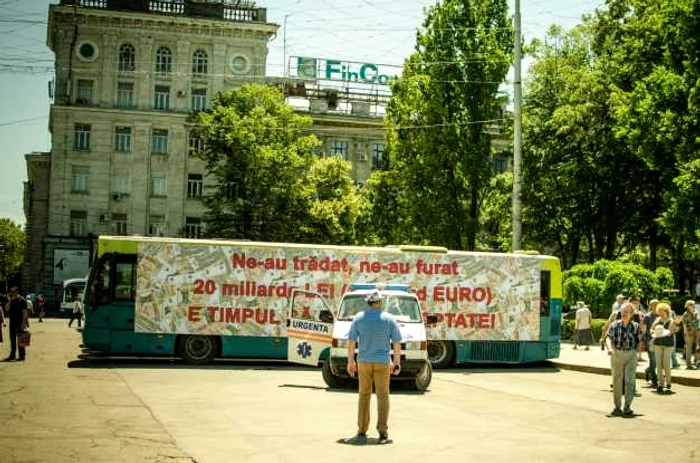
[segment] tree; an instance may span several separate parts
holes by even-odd
[[[526,87],[524,111],[524,160],[523,164],[524,232],[527,243],[538,243],[546,249],[556,249],[565,267],[575,264],[583,257],[590,262],[603,258],[612,259],[639,243],[639,224],[651,218],[637,219],[643,213],[644,183],[638,180],[644,177],[644,166],[632,156],[628,146],[614,135],[613,110],[610,103],[609,74],[600,68],[599,60],[590,51],[594,33],[589,25],[582,25],[567,33],[556,27],[551,28],[544,43],[535,41],[531,47],[535,58]]]
[[[394,82],[392,98],[387,109],[388,138],[390,161],[401,197],[397,202],[403,207],[407,220],[399,226],[397,232],[400,239],[446,246],[450,248],[474,250],[476,246],[480,205],[492,175],[490,137],[485,130],[485,121],[496,119],[501,112],[498,90],[512,62],[513,33],[508,15],[507,0],[445,0],[427,9],[422,31],[418,32],[416,51],[405,63],[402,78]]]
[[[24,230],[19,226],[7,218],[0,218],[0,280],[7,281],[15,276],[19,270],[24,260],[24,255],[26,238]]]
[[[316,137],[303,132],[311,126],[311,119],[294,113],[279,90],[266,86],[248,85],[216,95],[211,111],[197,113],[195,132],[206,140],[206,151],[200,155],[206,162],[207,172],[216,182],[215,191],[204,199],[208,211],[205,219],[207,234],[211,236],[269,241],[298,241],[303,239],[308,230],[308,207],[314,191],[307,178],[313,164],[313,150],[318,144]]]
[[[247,85],[240,88],[217,95],[211,111],[198,113],[194,132],[206,140],[206,151],[200,155],[206,162],[208,174],[215,180],[214,192],[206,196],[206,234],[210,236],[270,241],[305,242],[332,244],[354,244],[356,237],[356,223],[363,206],[352,179],[350,163],[339,158],[318,158],[312,153],[319,143],[315,136],[305,134],[313,122],[310,118],[296,114],[290,106],[286,104],[280,91],[269,86]]]
[[[305,241],[324,244],[356,244],[356,223],[362,209],[362,197],[358,193],[354,182],[351,177],[351,163],[339,157],[316,158],[311,168],[308,179],[313,190],[313,199],[309,207],[310,220],[303,237]]]

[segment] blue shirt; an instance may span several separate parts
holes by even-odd
[[[362,362],[381,363],[386,364],[391,363],[390,351],[392,342],[401,342],[401,336],[398,324],[392,315],[385,312],[379,309],[369,309],[354,316],[349,333],[349,340],[358,342],[358,361]]]

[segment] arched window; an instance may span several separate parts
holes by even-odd
[[[198,50],[194,52],[192,62],[192,70],[193,74],[207,74],[208,70],[208,60],[207,53],[202,50]]]
[[[133,46],[129,44],[124,44],[120,46],[119,53],[119,71],[123,71],[130,72],[135,71],[135,50]]]
[[[161,74],[169,74],[172,70],[172,54],[169,48],[165,47],[161,47],[157,49],[156,58],[156,65],[155,72]]]

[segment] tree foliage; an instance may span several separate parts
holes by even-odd
[[[512,61],[512,31],[505,0],[443,0],[427,10],[422,30],[418,33],[415,53],[406,60],[402,77],[393,86],[393,95],[387,109],[388,139],[392,180],[398,190],[398,198],[391,200],[402,206],[406,220],[397,225],[397,241],[425,242],[457,249],[475,249],[481,204],[492,175],[490,139],[484,121],[494,119],[501,109],[497,91]]]
[[[206,141],[206,151],[200,155],[206,162],[207,174],[214,180],[213,191],[204,200],[207,211],[205,219],[206,231],[208,236],[270,241],[308,242],[347,244],[354,240],[355,222],[361,208],[350,174],[350,163],[337,159],[317,159],[312,152],[319,143],[315,136],[305,134],[312,122],[311,118],[297,114],[285,101],[280,91],[272,87],[257,85],[247,85],[216,96],[211,111],[197,113],[195,132]]]
[[[700,26],[700,3],[694,0],[607,0],[606,5],[569,32],[552,28],[545,42],[533,44],[535,61],[525,95],[525,232],[527,240],[545,243],[561,257],[565,266],[601,258],[612,259],[646,249],[651,269],[670,258],[678,283],[684,284],[700,255],[700,238],[696,206],[700,201],[697,177],[700,155],[700,42],[697,32]]]
[[[0,218],[0,280],[6,281],[16,275],[20,268],[24,260],[24,256],[26,239],[24,230],[18,225],[7,218]]]

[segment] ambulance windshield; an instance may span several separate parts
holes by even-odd
[[[386,311],[394,316],[397,321],[402,322],[415,322],[417,323],[422,321],[420,309],[417,299],[411,296],[389,295],[382,300],[382,310]],[[342,301],[339,313],[339,321],[349,321],[358,313],[368,309],[364,294],[357,294],[355,295],[346,295]]]

